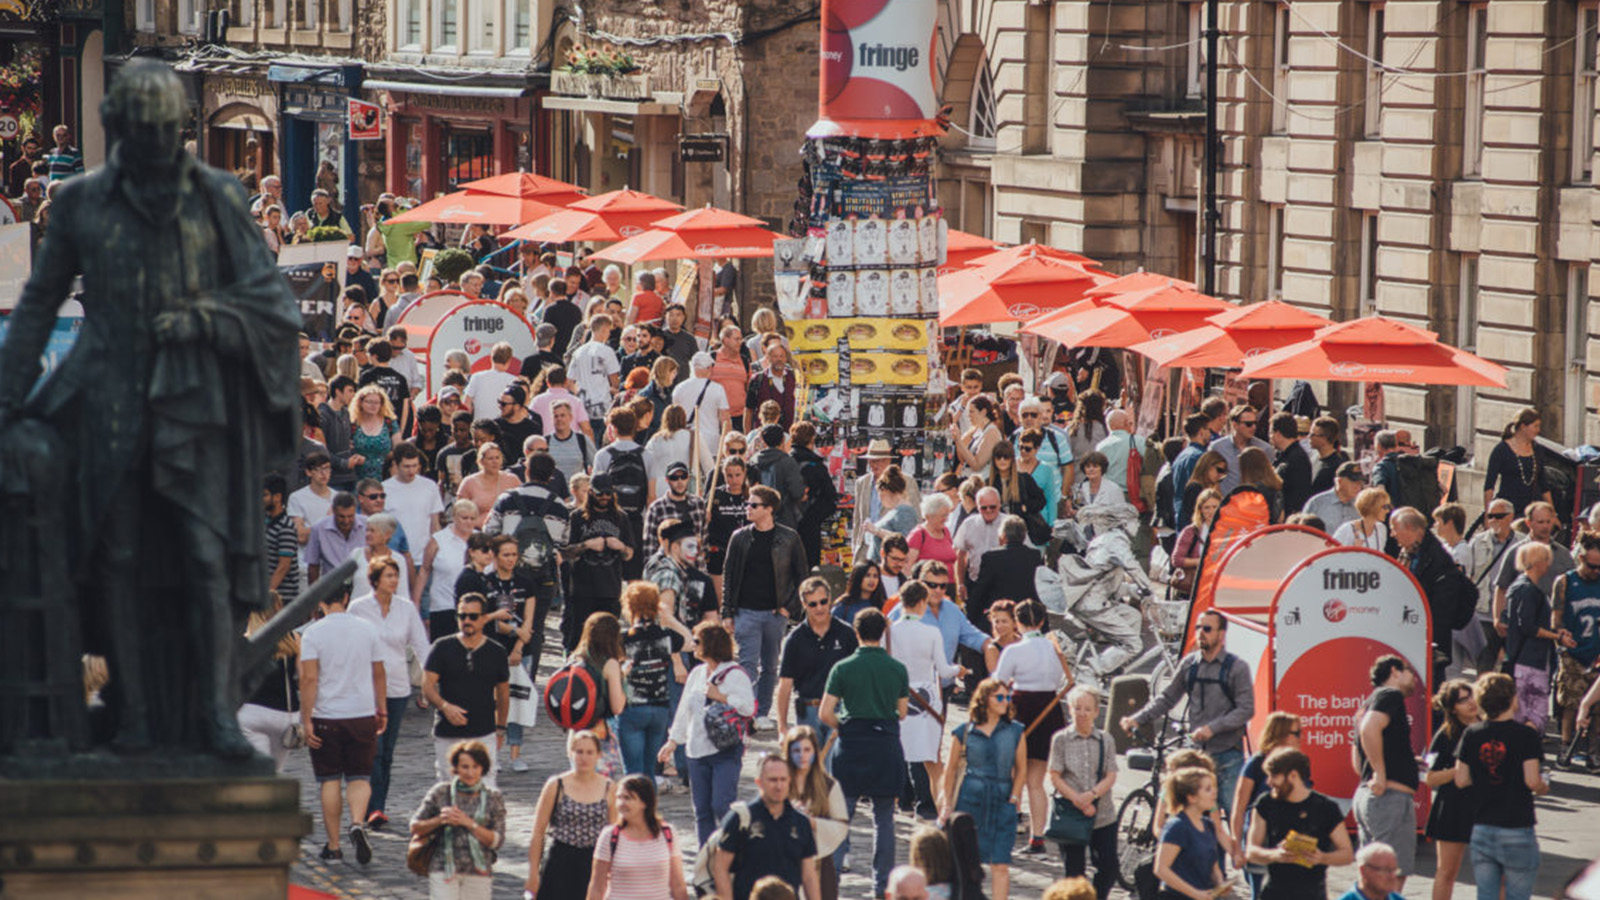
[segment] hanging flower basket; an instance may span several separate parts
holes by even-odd
[[[648,99],[650,95],[648,76],[644,75],[631,54],[621,50],[576,47],[566,52],[566,65],[552,73],[552,91],[566,95],[633,100]]]

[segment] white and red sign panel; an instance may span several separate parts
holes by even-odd
[[[493,300],[478,300],[460,304],[441,317],[429,336],[426,358],[429,395],[439,391],[446,371],[445,358],[449,350],[460,349],[469,357],[469,370],[474,372],[490,368],[492,346],[502,341],[512,345],[513,359],[519,361],[537,351],[533,328],[510,307]]]
[[[1371,665],[1381,656],[1394,654],[1406,659],[1419,676],[1418,690],[1408,699],[1413,749],[1419,758],[1428,746],[1428,707],[1432,661],[1429,611],[1421,589],[1408,571],[1386,555],[1365,548],[1341,547],[1313,554],[1290,573],[1275,596],[1272,607],[1274,707],[1301,716],[1301,749],[1310,756],[1315,788],[1348,809],[1359,782],[1350,765],[1350,736],[1373,689],[1369,676]]]
[[[819,120],[807,134],[812,137],[840,135],[880,138],[906,138],[931,134],[938,103],[933,62],[937,0],[823,0],[823,23],[820,49]]]

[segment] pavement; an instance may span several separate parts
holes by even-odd
[[[410,706],[403,722],[396,752],[389,806],[390,826],[372,834],[374,860],[366,867],[356,863],[347,837],[344,861],[325,862],[317,858],[325,839],[309,758],[302,751],[293,755],[284,774],[302,782],[302,807],[313,814],[314,830],[302,843],[302,853],[292,872],[292,882],[343,898],[386,898],[427,900],[427,883],[405,870],[407,821],[434,782],[431,715]],[[1558,898],[1562,885],[1589,861],[1600,855],[1600,827],[1586,821],[1600,809],[1600,776],[1558,770],[1551,794],[1537,801],[1541,862],[1535,897]],[[507,753],[500,752],[498,779],[508,807],[507,835],[495,871],[494,898],[520,898],[528,867],[528,845],[539,791],[548,777],[566,769],[565,733],[545,720],[527,731],[523,753],[532,770],[526,773],[510,772]],[[1012,897],[1033,900],[1061,873],[1061,863],[1053,847],[1046,856],[1014,855],[1012,870]],[[871,844],[870,816],[858,813],[852,831],[854,870],[841,878],[840,898],[867,900],[872,895],[868,855]],[[660,797],[660,812],[678,834],[691,837],[681,842],[687,863],[693,854],[693,817],[689,794],[676,792]],[[754,766],[765,751],[777,749],[775,733],[756,734],[746,749],[741,797],[754,796]],[[1406,882],[1405,898],[1431,898],[1434,852],[1426,842],[1419,850],[1418,873]],[[1121,769],[1114,796],[1118,805],[1129,792],[1147,783],[1148,774]],[[1338,897],[1354,883],[1355,867],[1347,866],[1329,872],[1329,895]],[[897,862],[906,862],[912,818],[897,816]],[[1456,897],[1474,898],[1469,862],[1455,890]],[[965,710],[953,706],[950,727],[965,721]],[[1110,896],[1119,900],[1131,896],[1118,888]],[[542,657],[547,664],[556,658],[552,648]],[[551,667],[547,665],[537,681],[541,686]],[[1554,759],[1554,742],[1550,742],[1548,758]]]

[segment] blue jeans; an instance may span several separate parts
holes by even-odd
[[[377,751],[373,765],[371,781],[371,798],[368,805],[369,811],[384,811],[390,782],[391,768],[402,721],[411,698],[407,696],[396,698],[386,698],[387,719],[384,731],[378,737]]]
[[[739,663],[754,683],[758,717],[770,716],[773,691],[778,677],[778,663],[781,646],[789,620],[782,614],[775,611],[739,611],[735,617],[735,638],[738,645]]]
[[[627,774],[642,774],[653,776],[656,770],[656,755],[665,742],[670,721],[668,706],[641,704],[627,706],[618,718],[618,736]]]
[[[1226,803],[1231,802],[1245,760],[1242,749],[1236,748],[1222,751],[1211,756],[1216,767],[1219,798],[1230,798]],[[1224,805],[1224,815],[1227,810]]]
[[[704,844],[726,815],[731,804],[736,798],[743,750],[742,746],[718,752],[703,758],[688,758],[688,769],[699,844]]]
[[[874,896],[884,896],[887,890],[889,873],[894,868],[895,852],[895,826],[894,813],[896,798],[889,796],[871,798],[845,797],[849,817],[852,821],[858,801],[866,799],[872,806],[874,822],[874,849],[872,861],[874,888]],[[840,865],[843,855],[849,853],[850,845],[848,839],[840,848],[835,857],[836,866]]]
[[[1470,847],[1471,861],[1478,900],[1498,900],[1500,888],[1504,884],[1505,900],[1527,900],[1531,897],[1539,865],[1539,851],[1538,842],[1533,827],[1513,829],[1480,824],[1474,826]]]

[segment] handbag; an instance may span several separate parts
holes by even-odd
[[[1053,798],[1046,829],[1043,836],[1062,844],[1085,845],[1089,843],[1094,827],[1095,815],[1084,813],[1064,797],[1058,795]],[[1095,784],[1104,776],[1105,749],[1103,736],[1098,742],[1099,754]]]
[[[741,746],[749,732],[750,720],[725,702],[708,700],[705,705],[702,717],[709,741],[719,752]],[[728,668],[720,674],[709,679],[708,684],[718,684],[733,668]]]
[[[440,830],[428,835],[413,835],[408,842],[406,856],[406,868],[415,875],[426,878],[430,873],[431,861],[437,848]]]
[[[283,749],[292,751],[301,749],[307,746],[306,737],[301,717],[291,713],[294,717],[290,725],[285,729],[280,738],[280,743]],[[284,677],[286,702],[293,697],[288,668],[288,662],[287,657],[284,661]]]

